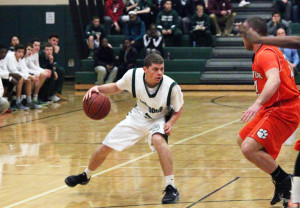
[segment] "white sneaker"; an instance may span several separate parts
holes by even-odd
[[[244,7],[250,4],[251,3],[244,0],[243,0],[239,3],[239,7]]]
[[[57,102],[60,101],[60,98],[55,95],[52,96],[47,99],[49,99],[53,101],[53,102]]]

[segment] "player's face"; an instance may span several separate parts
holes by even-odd
[[[160,83],[161,80],[163,76],[164,72],[164,63],[160,64],[152,63],[148,68],[144,67],[145,74],[145,78],[148,85],[151,86],[155,86]]]
[[[29,46],[26,48],[26,56],[30,56],[32,54],[33,48]]]
[[[53,47],[45,47],[44,52],[47,57],[52,56],[53,52]]]
[[[286,36],[285,30],[281,28],[277,30],[276,35],[279,36]]]
[[[94,19],[92,22],[92,23],[94,27],[98,27],[100,24],[100,19]]]
[[[23,58],[24,54],[24,49],[17,49],[19,50],[15,51],[15,55],[17,59],[18,60],[22,58]]]
[[[59,39],[55,37],[51,37],[53,38],[49,39],[49,44],[50,42],[53,46],[57,46],[59,41]]]
[[[35,41],[33,44],[33,50],[35,53],[39,52],[40,48],[40,42]]]
[[[244,45],[247,50],[252,51],[253,49],[253,44],[248,41],[248,40],[243,37],[243,39]],[[248,22],[244,22],[243,25],[245,28],[249,28],[248,24],[246,23]]]
[[[13,38],[12,36],[11,43],[12,46],[17,46],[15,45],[19,44],[19,40],[18,37],[14,36]]]
[[[4,48],[0,50],[0,60],[4,59],[7,53],[7,49]]]

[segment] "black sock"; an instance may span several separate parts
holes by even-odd
[[[294,176],[299,177],[300,177],[300,151],[296,160],[294,174]]]
[[[270,174],[272,176],[273,180],[274,180],[278,183],[280,183],[289,175],[283,170],[282,169],[278,164],[278,166],[274,172]]]

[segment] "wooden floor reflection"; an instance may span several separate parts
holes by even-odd
[[[251,105],[255,97],[254,92],[184,92],[185,106],[184,113],[174,128],[172,135],[169,139],[174,160],[175,182],[182,196],[178,204],[171,205],[161,205],[162,191],[164,187],[164,180],[156,152],[152,154],[144,138],[134,146],[123,152],[113,152],[87,186],[80,186],[73,188],[65,187],[64,178],[71,174],[77,174],[83,171],[88,163],[90,155],[113,126],[124,118],[129,109],[136,103],[128,93],[111,96],[112,110],[106,119],[98,121],[89,120],[84,114],[81,103],[83,92],[74,92],[71,86],[67,86],[63,94],[68,100],[37,110],[7,114],[0,117],[0,207],[60,207],[64,208],[85,207],[164,207],[185,208],[189,207],[218,208],[257,208],[270,207],[269,202],[273,192],[273,185],[268,175],[259,170],[244,158],[236,144],[236,136],[244,124],[240,123],[241,112]],[[296,154],[291,145],[284,145],[278,160],[282,167],[292,173]],[[280,204],[273,207],[282,207]]]

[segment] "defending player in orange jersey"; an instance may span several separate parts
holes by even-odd
[[[246,122],[253,118],[239,133],[238,143],[245,157],[266,173],[271,174],[275,187],[274,195],[270,202],[272,206],[283,199],[284,205],[286,207],[290,196],[292,177],[288,174],[279,166],[275,160],[279,153],[282,145],[297,128],[300,120],[300,107],[299,92],[295,84],[293,71],[291,69],[288,62],[284,57],[281,51],[276,47],[268,45],[252,43],[243,38],[244,44],[247,50],[251,50],[255,53],[252,66],[253,75],[256,92],[258,96],[256,100],[243,114],[241,121]],[[264,20],[260,18],[255,17],[246,20],[243,24],[244,28],[251,28],[262,36],[267,36],[267,26]]]

